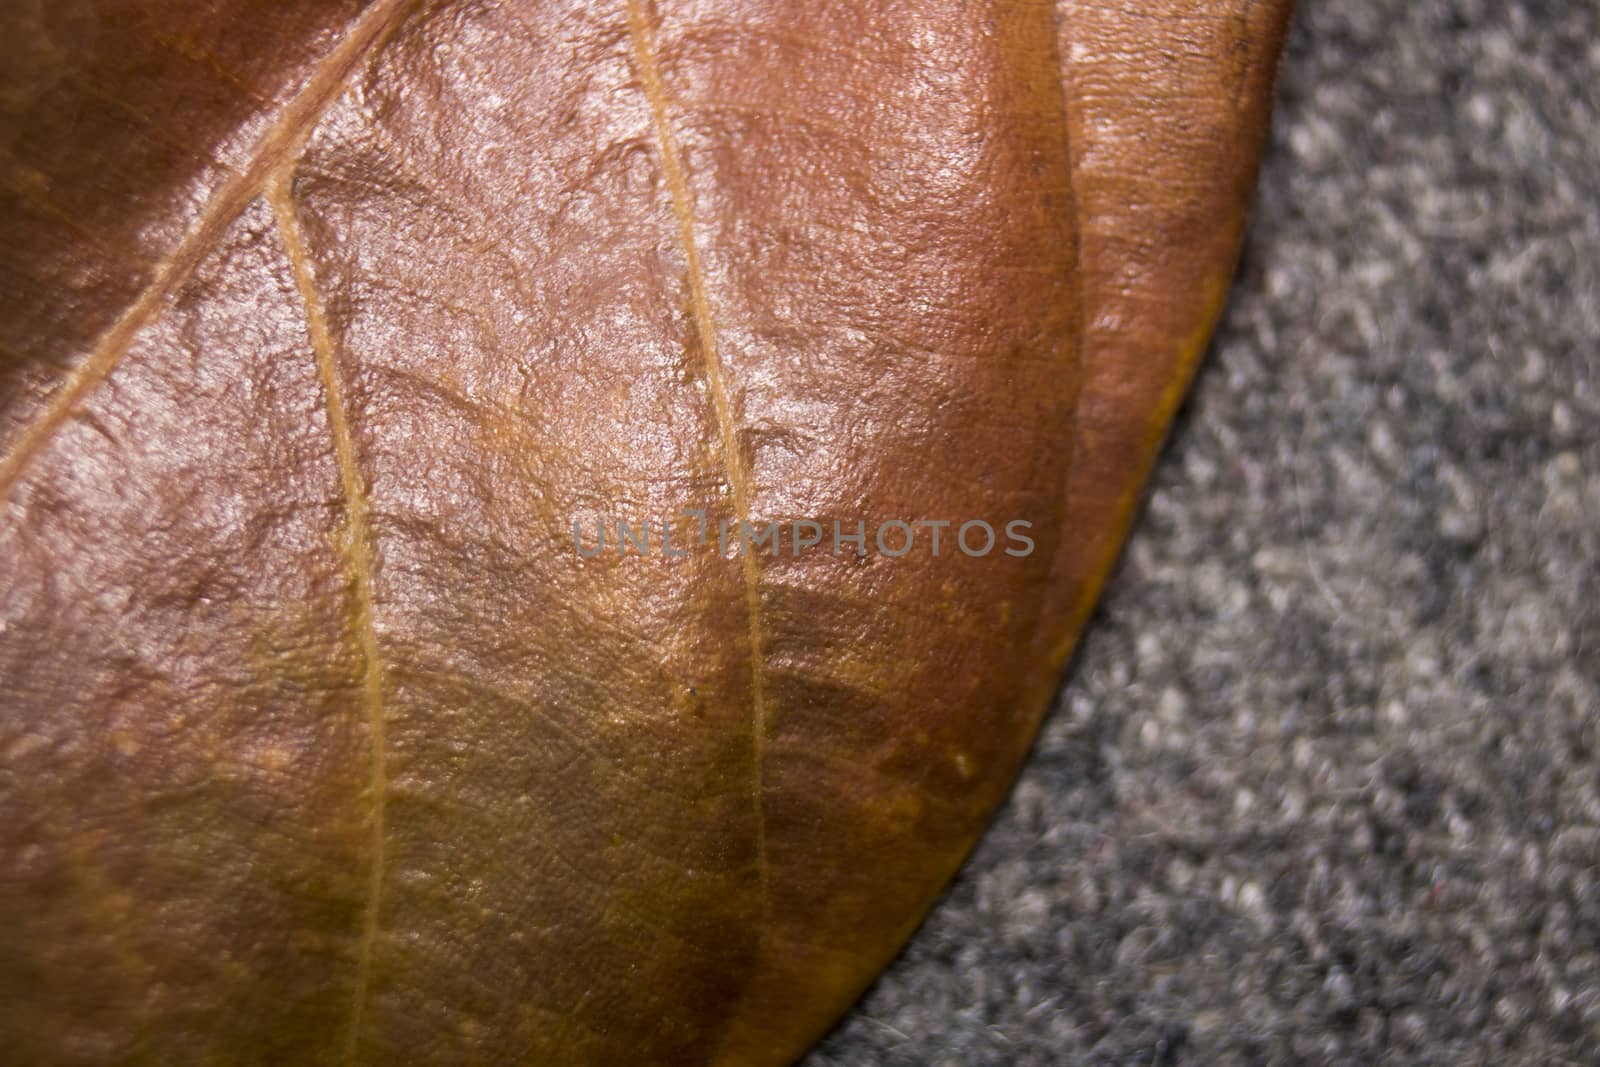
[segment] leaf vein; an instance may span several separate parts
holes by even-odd
[[[74,409],[112,373],[143,329],[158,317],[170,297],[188,278],[245,206],[258,196],[269,175],[285,161],[297,155],[313,127],[340,94],[361,59],[398,24],[399,14],[416,0],[377,0],[357,21],[349,33],[328,53],[258,142],[248,162],[217,188],[183,238],[153,269],[151,279],[130,305],[103,334],[87,356],[52,394],[43,409],[17,435],[0,461],[0,502],[7,498],[27,467],[72,414]]]
[[[1071,438],[1063,481],[1062,518],[1069,512],[1074,473],[1084,449],[1081,412],[1083,398],[1088,385],[1088,357],[1086,342],[1091,323],[1088,288],[1085,272],[1084,247],[1088,227],[1078,183],[1082,148],[1073,137],[1074,93],[1068,59],[1070,50],[1061,47],[1069,31],[1063,0],[1052,0],[1050,38],[1054,55],[1066,157],[1066,194],[1073,223],[1074,241],[1072,270],[1074,297],[1077,303],[1074,337],[1070,341],[1074,394],[1071,406]],[[1091,605],[1098,597],[1099,589],[1097,585],[1080,593],[1079,603],[1072,606],[1067,628],[1048,653],[1051,670],[1059,670],[1076,643],[1082,626],[1085,600]],[[1056,561],[1051,562],[1051,582],[1060,580],[1056,570]]]
[[[363,659],[362,697],[371,739],[370,791],[370,859],[349,1026],[344,1047],[346,1062],[355,1062],[371,981],[385,875],[387,771],[383,667],[377,638],[373,602],[373,569],[370,542],[370,508],[367,487],[359,469],[332,338],[305,244],[304,236],[292,194],[292,171],[287,168],[270,183],[268,194],[304,308],[323,393],[345,508],[344,556],[355,604],[355,625]]]
[[[695,212],[679,148],[670,128],[669,102],[661,77],[652,30],[640,0],[626,0],[627,14],[636,67],[649,106],[686,261],[692,305],[710,393],[718,427],[736,521],[749,522],[749,475],[739,448],[738,429],[728,393],[715,332],[705,276],[695,236]],[[750,643],[753,791],[756,863],[764,919],[771,912],[770,877],[765,825],[764,774],[767,721],[764,668],[764,638],[759,589],[759,567],[753,552],[742,551],[742,558]]]

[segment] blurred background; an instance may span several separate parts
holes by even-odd
[[[905,953],[805,1067],[1129,1064],[1600,1064],[1600,4],[1592,0],[1303,0],[1282,72],[1274,134],[1231,306],[1156,475],[1146,511],[1024,774],[989,836]]]

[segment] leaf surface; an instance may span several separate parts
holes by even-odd
[[[1131,520],[1138,493],[1225,293],[1259,149],[1286,3],[889,0],[827,4],[545,0],[225,0],[211,5],[24,0],[0,13],[0,805],[0,1035],[19,1063],[782,1064],[801,1054],[908,937],[1004,793]],[[668,519],[699,509],[713,543],[666,557],[577,551],[572,524]],[[814,520],[821,546],[741,553],[715,545],[719,527]],[[954,540],[965,521],[1028,521],[1034,551],[967,556]],[[926,525],[903,557],[896,523],[949,522],[935,556]],[[832,536],[866,529],[866,556]]]

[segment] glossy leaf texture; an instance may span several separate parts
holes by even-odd
[[[785,1064],[804,1052],[907,938],[1003,796],[1130,521],[1142,483],[1225,294],[1257,162],[1287,3],[1270,0],[851,0],[810,5],[779,0],[12,0],[0,14],[0,1041],[14,1064]],[[668,518],[688,507],[719,523],[949,521],[942,554],[852,550],[578,554],[571,524]],[[1031,522],[1031,554],[952,552],[956,524]]]

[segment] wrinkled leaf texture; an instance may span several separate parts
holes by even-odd
[[[1003,796],[1127,527],[1140,487],[1225,294],[1257,160],[1287,4],[1268,0],[844,0],[215,0],[11,0],[0,14],[0,701],[0,1048],[16,1064],[784,1064],[803,1052],[907,938]],[[736,518],[1031,520],[1032,556],[693,553],[683,559],[575,555],[573,518],[668,516],[684,506]]]

